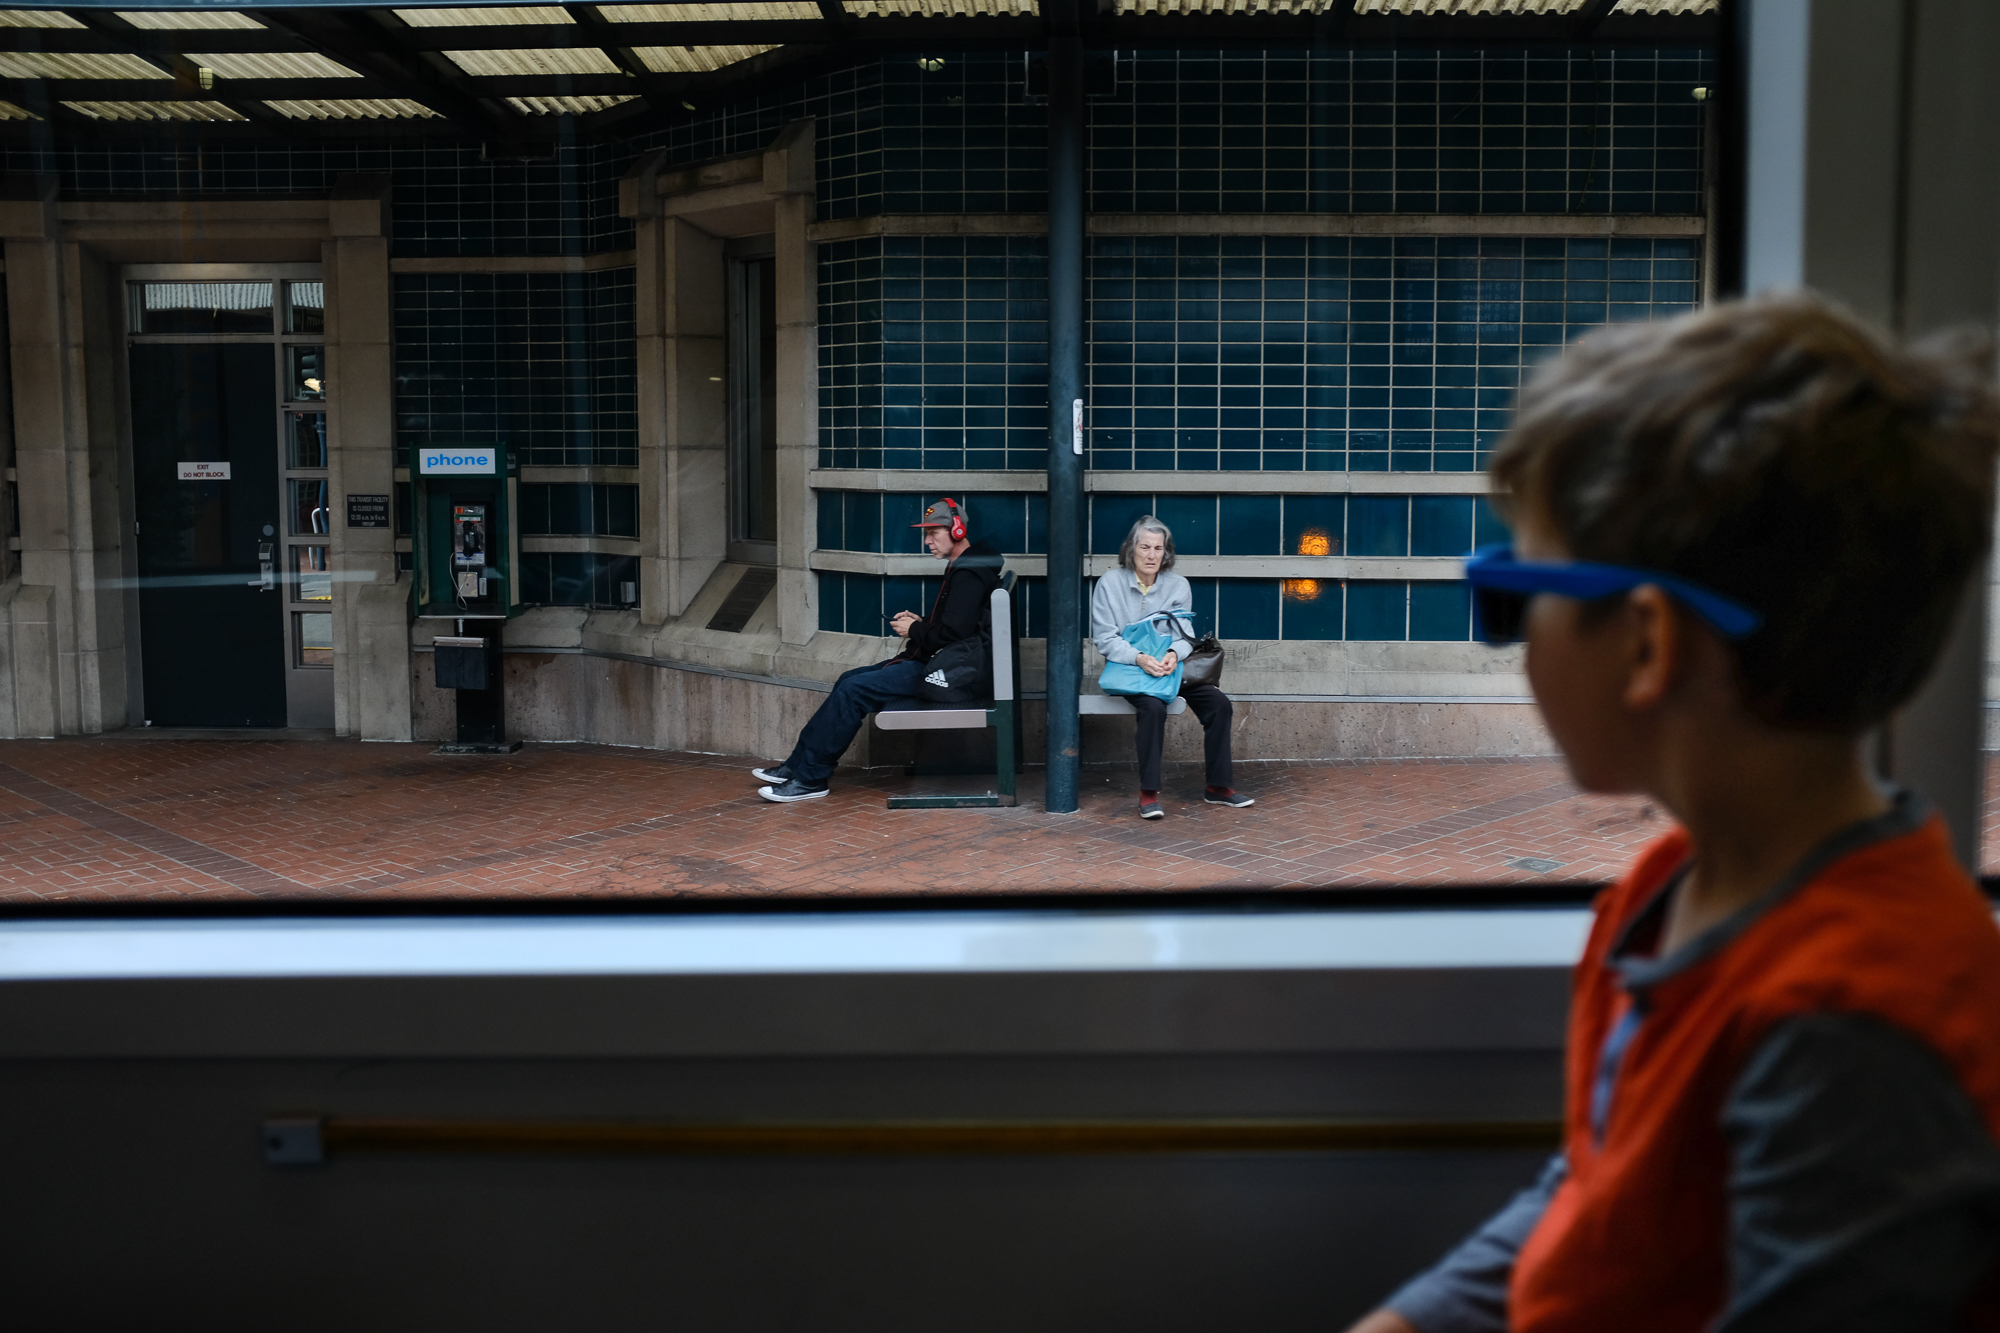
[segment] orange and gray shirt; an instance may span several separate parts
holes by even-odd
[[[2000,937],[1989,905],[1955,863],[1942,824],[1907,794],[1886,814],[1838,833],[1758,900],[1663,958],[1654,947],[1691,850],[1679,830],[1646,847],[1627,876],[1601,899],[1590,942],[1574,976],[1564,1148],[1537,1181],[1436,1267],[1399,1290],[1387,1303],[1424,1333],[1726,1333],[2000,1328]]]

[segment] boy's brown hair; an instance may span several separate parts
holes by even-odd
[[[1985,348],[1966,338],[1931,352],[1896,350],[1843,310],[1808,295],[1788,294],[1719,305],[1663,322],[1604,327],[1586,336],[1535,375],[1522,391],[1514,423],[1489,465],[1503,511],[1516,521],[1534,520],[1562,538],[1572,558],[1647,568],[1684,577],[1740,600],[1764,615],[1759,630],[1735,645],[1746,704],[1772,723],[1858,729],[1878,721],[1916,691],[1941,650],[1966,580],[1988,544],[1993,516],[1993,471],[2000,414],[1984,376]]]

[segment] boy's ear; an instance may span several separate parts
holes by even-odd
[[[1666,701],[1683,670],[1688,644],[1680,615],[1668,595],[1655,584],[1639,585],[1628,594],[1622,617],[1627,635],[1628,673],[1622,697],[1626,706],[1638,711],[1650,711]]]

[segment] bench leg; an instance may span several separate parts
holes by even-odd
[[[989,712],[996,733],[996,785],[1003,805],[1012,806],[1016,804],[1017,741],[1016,720],[1016,700],[998,701]]]
[[[998,701],[987,712],[987,724],[994,728],[996,736],[996,791],[991,793],[956,795],[905,795],[888,797],[886,803],[888,809],[936,809],[1014,807],[1017,803],[1016,778],[1018,762],[1016,701]]]

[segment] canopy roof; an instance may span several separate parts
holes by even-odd
[[[38,123],[68,134],[129,133],[148,124],[210,122],[221,132],[437,133],[517,143],[671,122],[707,107],[892,51],[1040,50],[1055,27],[1077,26],[1091,50],[1382,46],[1701,45],[1712,40],[1717,0],[1048,0],[678,0],[655,4],[361,7],[281,0],[253,10],[192,3],[119,3],[0,10],[0,133],[33,133]]]

